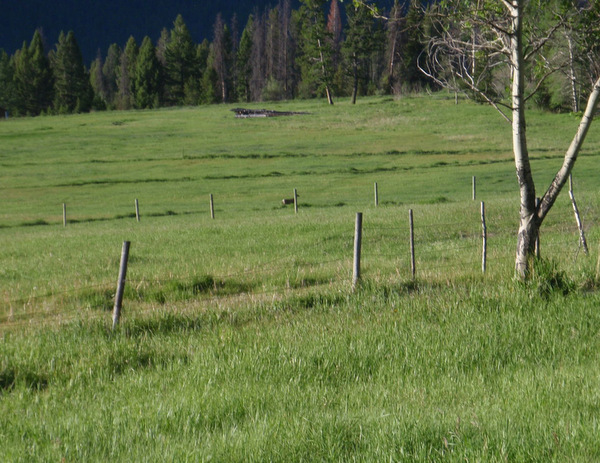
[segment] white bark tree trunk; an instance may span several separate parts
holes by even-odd
[[[524,66],[522,22],[523,0],[513,0],[510,8],[512,28],[512,32],[510,45],[512,65],[512,128],[513,149],[516,171],[520,192],[520,220],[518,233],[515,266],[516,275],[522,278],[527,278],[530,266],[530,261],[533,256],[540,223],[536,213],[536,197],[527,145],[524,100]]]

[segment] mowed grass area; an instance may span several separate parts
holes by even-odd
[[[518,196],[510,145],[510,127],[489,108],[437,95],[399,99],[369,98],[354,106],[343,100],[331,108],[317,100],[249,106],[311,113],[295,117],[240,120],[225,106],[18,119],[0,122],[0,237],[0,289],[0,455],[3,461],[595,461],[598,457],[599,363],[598,231],[596,225],[600,209],[597,178],[600,132],[594,125],[574,173],[576,193],[590,245],[590,257],[582,254],[568,195],[561,196],[542,231],[542,253],[551,261],[540,264],[530,285],[512,281]],[[527,124],[538,189],[546,188],[579,121],[575,116],[532,113]],[[112,333],[110,320],[122,241],[132,241],[122,324]],[[355,212],[364,212],[363,283],[355,292],[350,289]],[[481,272],[480,199],[486,202],[489,250],[487,274]],[[414,210],[417,253],[417,278],[411,279],[408,249],[408,209]],[[280,204],[296,188],[301,196],[299,214]],[[208,194],[215,197],[216,219],[210,219]],[[477,176],[477,202],[471,199],[471,176]],[[373,182],[378,182],[380,206],[373,205]],[[62,227],[62,202],[67,204],[69,224]],[[133,216],[136,197],[141,205],[141,222]]]

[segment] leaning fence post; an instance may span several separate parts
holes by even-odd
[[[294,208],[296,215],[298,212],[298,202],[297,197],[298,197],[297,193],[297,189],[294,188]]]
[[[353,276],[353,290],[359,282],[360,278],[360,264],[361,254],[362,232],[362,213],[358,212],[356,215],[355,227],[354,246]]]
[[[140,222],[139,202],[137,198],[135,200],[135,210],[136,218],[137,222]]]
[[[119,322],[121,311],[123,297],[126,279],[128,257],[130,245],[130,241],[124,241],[123,243],[118,280],[117,290],[115,297],[115,303],[113,311],[113,323],[112,328],[114,329]]]
[[[378,183],[376,181],[374,184],[374,198],[375,206],[377,207],[379,203],[378,187]]]
[[[416,274],[415,252],[414,239],[414,230],[413,211],[411,208],[409,211],[409,219],[410,239],[410,243],[411,263],[411,267],[412,277],[414,278]]]
[[[211,219],[213,219],[215,218],[214,209],[214,203],[213,194],[211,194],[209,195],[210,205],[210,211]]]
[[[541,256],[540,247],[540,227],[538,227],[537,236],[535,242],[535,255],[538,260]],[[541,200],[540,198],[536,198],[535,206],[536,208],[536,214],[538,210],[540,205]]]
[[[483,242],[482,249],[482,273],[486,272],[487,245],[487,231],[485,215],[485,205],[483,201],[481,203],[481,210],[482,232],[482,238]]]
[[[62,204],[63,212],[63,227],[66,227],[67,225],[67,216],[66,203],[64,203]]]
[[[598,252],[598,258],[597,262],[595,279],[598,280],[600,277],[600,245],[599,243]]]
[[[575,198],[573,188],[573,184],[572,173],[569,176],[569,194],[574,212],[576,221],[580,235],[580,244],[583,248],[584,253],[587,255],[589,254],[588,248],[582,221],[580,215],[578,207]]]

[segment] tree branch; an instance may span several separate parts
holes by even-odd
[[[543,197],[537,212],[537,214],[540,224],[544,219],[556,200],[561,190],[566,183],[574,165],[582,145],[593,120],[594,115],[600,99],[600,78],[598,78],[595,83],[587,103],[584,115],[581,120],[577,131],[565,155],[562,167],[557,173],[554,179]]]

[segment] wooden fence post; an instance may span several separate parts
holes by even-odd
[[[600,245],[599,243],[598,252],[598,258],[597,262],[596,273],[595,278],[597,282],[600,277]]]
[[[353,276],[353,289],[356,287],[360,279],[360,264],[361,254],[362,232],[362,213],[358,212],[356,215],[355,227],[354,246]]]
[[[64,203],[62,204],[63,208],[63,227],[66,227],[67,225],[67,214],[66,203]]]
[[[589,253],[583,225],[578,208],[575,198],[573,190],[573,185],[572,174],[570,174],[569,179],[569,194],[574,212],[576,221],[578,228],[580,236],[580,244],[583,248],[585,254],[588,255]]]
[[[482,238],[483,242],[482,249],[482,273],[486,272],[487,247],[487,231],[485,215],[485,205],[483,201],[481,203],[481,210],[482,232]]]
[[[136,218],[137,222],[140,222],[139,202],[137,198],[135,200],[135,210]]]
[[[411,263],[411,267],[412,277],[415,278],[416,272],[415,250],[414,241],[414,228],[413,211],[411,208],[409,211],[409,218],[410,240],[410,245]]]
[[[209,195],[210,207],[210,211],[211,219],[213,219],[215,218],[214,209],[214,201],[213,194],[211,194]]]
[[[535,243],[535,255],[538,260],[541,256],[540,247],[540,230],[538,227],[538,234]],[[536,204],[535,202],[536,210],[536,212],[539,207],[541,200],[540,198],[536,198]]]
[[[378,184],[376,181],[374,184],[374,197],[375,207],[377,207],[379,203],[378,188]]]
[[[473,176],[472,179],[472,200],[475,201],[476,199],[476,176]]]
[[[130,241],[124,241],[123,243],[118,280],[117,290],[115,297],[115,302],[113,312],[113,323],[112,328],[114,330],[119,322],[121,311],[123,297],[126,279],[127,267],[130,244]]]
[[[298,197],[297,193],[297,189],[294,188],[293,192],[294,194],[294,208],[296,215],[298,212],[298,202],[297,197]]]

